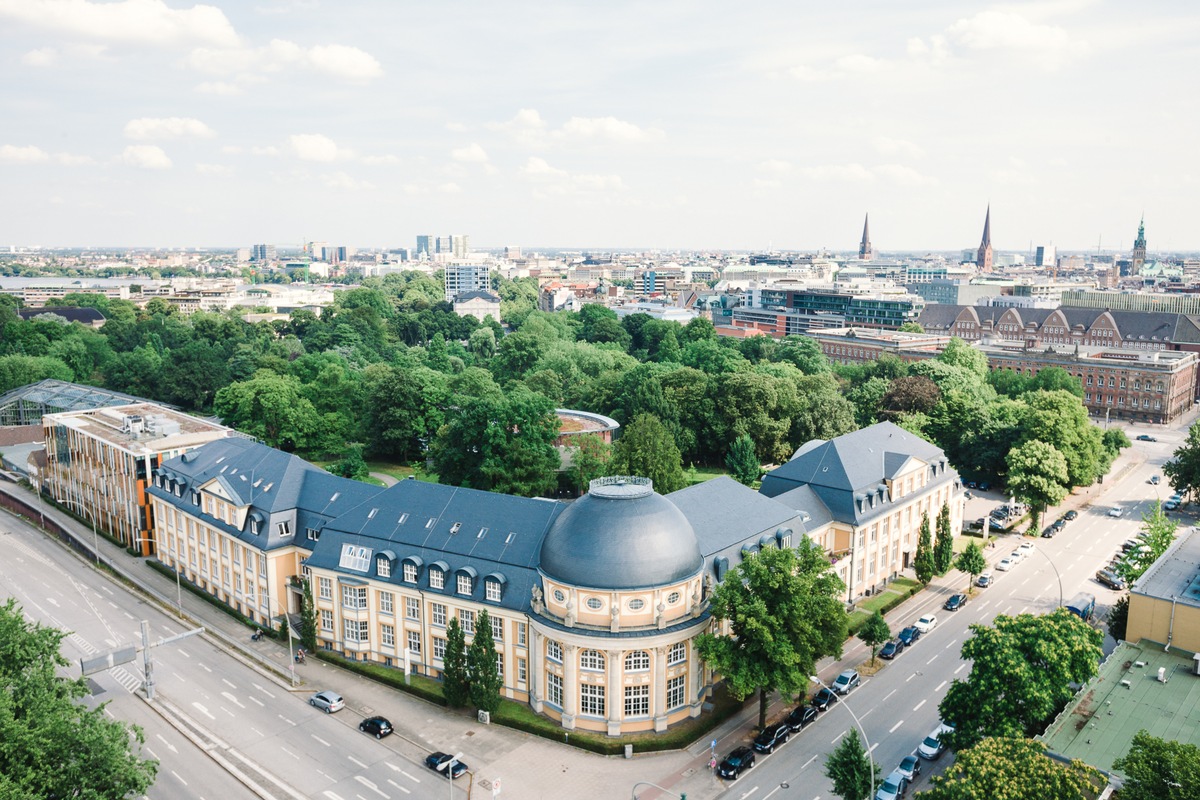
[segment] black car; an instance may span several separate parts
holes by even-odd
[[[979,491],[985,491],[985,492],[990,490],[990,484],[987,482],[979,482],[978,487]]]
[[[1078,517],[1078,512],[1073,509],[1067,511],[1063,516],[1063,520],[1072,521]]]
[[[1136,437],[1137,441],[1153,442],[1157,442],[1156,437],[1149,435],[1143,434]]]
[[[817,718],[819,712],[813,705],[802,705],[795,708],[789,715],[786,720],[792,732],[798,732]]]
[[[900,643],[907,647],[915,643],[920,638],[920,631],[913,626],[909,626],[900,631],[896,638]]]
[[[741,746],[732,751],[718,766],[718,775],[723,778],[734,779],[738,778],[743,770],[753,768],[756,756],[751,747]]]
[[[962,607],[967,602],[967,595],[962,593],[956,593],[948,598],[943,607],[947,610],[951,611],[955,611]]]
[[[1053,524],[1046,527],[1043,531],[1041,535],[1042,538],[1053,538],[1061,529],[1061,527]]]
[[[821,711],[826,711],[830,706],[838,701],[838,695],[831,690],[826,688],[821,688],[813,697],[811,701],[813,706]]]
[[[359,723],[358,727],[360,731],[373,735],[378,739],[380,739],[393,733],[393,727],[389,720],[380,716],[374,716],[365,719]]]
[[[753,747],[757,752],[773,753],[775,747],[786,743],[791,732],[790,725],[786,721],[767,725],[754,740]]]
[[[1103,585],[1111,589],[1118,590],[1123,590],[1125,587],[1125,581],[1117,574],[1107,569],[1102,569],[1096,573],[1096,580]]]
[[[884,644],[879,653],[879,657],[885,659],[890,660],[902,652],[905,646],[903,643],[897,640],[891,640]]]
[[[453,756],[443,752],[435,752],[426,757],[425,764],[431,769],[439,772],[444,775],[447,768],[443,768],[439,769],[444,763],[451,760]],[[468,770],[468,766],[462,761],[456,761],[450,768],[452,778],[456,778],[460,776]]]

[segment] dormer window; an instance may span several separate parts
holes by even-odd
[[[445,573],[439,568],[432,566],[429,572],[430,587],[437,589],[444,589],[445,583]]]
[[[201,496],[199,491],[195,490],[192,490],[191,495],[191,501],[193,505],[199,505]]]
[[[389,578],[391,574],[391,563],[388,558],[381,556],[376,559],[376,569],[378,577],[383,578]]]
[[[416,565],[409,561],[403,563],[403,581],[410,583],[416,583],[418,579],[418,570]]]
[[[500,602],[502,593],[502,588],[499,581],[492,579],[485,580],[485,597],[487,601],[494,602]]]
[[[291,536],[290,523],[287,521],[282,521],[277,524],[277,528],[279,536],[285,538]]]
[[[255,518],[251,516],[250,523],[250,531],[252,535],[259,535],[259,521]]]
[[[472,594],[473,589],[471,575],[464,573],[459,573],[457,576],[457,591],[459,594],[468,595]]]

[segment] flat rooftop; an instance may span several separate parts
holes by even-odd
[[[1121,774],[1113,768],[1113,762],[1127,753],[1137,732],[1144,729],[1154,736],[1200,746],[1200,676],[1194,675],[1193,654],[1176,649],[1166,652],[1161,644],[1143,640],[1137,644],[1121,643],[1101,665],[1098,676],[1081,690],[1062,713],[1038,739],[1045,742],[1050,751],[1069,759],[1078,759],[1100,769]],[[1165,669],[1166,683],[1158,681],[1159,668]]]
[[[1195,527],[1184,529],[1168,549],[1131,587],[1131,593],[1165,600],[1176,599],[1181,603],[1200,608],[1200,535]]]
[[[53,422],[132,451],[160,451],[196,445],[227,434],[232,431],[227,427],[151,403],[138,403],[56,415]],[[142,423],[140,431],[126,430],[124,421],[131,417],[139,417]]]

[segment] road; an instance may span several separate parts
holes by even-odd
[[[156,687],[156,706],[183,722],[216,757],[233,766],[271,796],[282,798],[324,797],[333,800],[447,797],[449,783],[423,766],[424,749],[395,735],[380,742],[357,731],[357,723],[375,710],[347,695],[347,709],[328,716],[306,702],[313,689],[297,694],[227,653],[201,635],[152,649]],[[141,642],[140,620],[149,621],[152,642],[184,632],[177,619],[164,613],[12,517],[0,517],[0,563],[13,566],[0,575],[0,594],[15,597],[31,619],[71,632],[63,643],[62,654],[73,663],[67,675],[79,676],[78,659],[115,647]],[[206,797],[235,800],[257,796],[140,697],[142,669],[139,661],[92,676],[93,703],[107,701],[109,715],[140,725],[146,733],[145,755],[161,761],[158,779],[147,795],[152,798]],[[464,780],[453,796],[466,797]]]
[[[1081,590],[1097,596],[1096,619],[1102,619],[1119,595],[1094,581],[1095,572],[1108,562],[1123,541],[1135,535],[1152,503],[1171,494],[1165,483],[1153,487],[1148,482],[1183,439],[1181,432],[1157,433],[1158,443],[1134,442],[1134,467],[1083,494],[1092,503],[1054,539],[1031,539],[1037,550],[1008,572],[993,572],[997,579],[991,588],[976,591],[970,602],[954,613],[940,608],[946,597],[966,586],[966,575],[958,583],[923,593],[887,617],[894,633],[926,613],[936,613],[939,625],[873,677],[866,678],[852,694],[770,756],[760,756],[755,767],[736,781],[728,781],[720,797],[759,800],[814,800],[836,797],[823,771],[825,759],[854,724],[848,708],[858,715],[877,764],[888,773],[939,724],[938,706],[952,680],[968,676],[971,664],[959,657],[970,624],[990,623],[996,616],[1048,612],[1059,605],[1060,592],[1065,601]],[[966,519],[983,516],[1002,499],[994,493],[970,501]],[[1023,539],[1009,534],[986,553],[990,565],[1011,552]],[[953,760],[946,754],[938,762],[926,763],[914,789],[928,788],[929,779]],[[846,648],[845,663],[857,663],[868,655],[861,645]],[[841,667],[831,667],[819,677],[830,683]],[[1119,505],[1125,512],[1119,519],[1106,516],[1110,507]],[[727,740],[719,744],[725,750],[735,743]]]

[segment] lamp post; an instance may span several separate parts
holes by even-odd
[[[1055,574],[1058,583],[1059,593],[1059,608],[1063,607],[1064,603],[1063,589],[1062,584],[1061,577],[1054,563],[1046,553],[1039,548],[1034,549],[1045,557]]]
[[[662,793],[666,795],[679,798],[681,800],[686,800],[686,793],[676,795],[663,787],[651,782],[645,781],[640,781],[642,782],[635,783],[632,790],[632,800],[637,800],[637,789],[641,786],[649,786],[659,790]]]
[[[842,704],[851,716],[863,740],[871,776],[870,785],[872,792],[875,787],[875,772],[871,745],[858,717],[843,699]],[[827,685],[816,675],[809,676],[811,681],[833,693],[832,688]]]
[[[453,800],[453,774],[454,768],[463,754],[459,752],[436,767],[440,771],[444,770],[448,779],[448,786],[449,792],[448,797]]]

